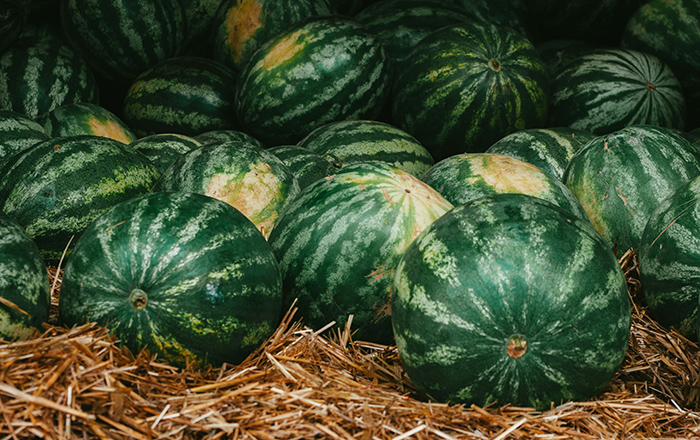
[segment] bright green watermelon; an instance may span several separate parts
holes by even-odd
[[[268,245],[253,225],[236,209],[213,198],[191,193],[151,193],[119,204],[102,215],[81,236],[67,265],[62,280],[59,316],[64,325],[76,325],[89,320],[107,328],[135,354],[145,348],[171,364],[184,367],[188,360],[220,367],[222,362],[239,363],[275,331],[281,317],[281,281],[279,267]]]
[[[478,199],[456,207],[429,226],[406,250],[396,270],[392,295],[392,324],[401,360],[409,377],[421,392],[440,402],[503,406],[510,405],[546,409],[570,400],[580,401],[593,397],[607,385],[624,359],[630,334],[631,312],[625,277],[609,246],[588,223],[544,200],[521,194],[499,194]]]
[[[140,153],[146,156],[158,169],[162,173],[174,162],[182,155],[200,146],[200,142],[188,136],[177,134],[156,134],[141,138],[131,143],[130,146]]]
[[[12,156],[50,137],[42,125],[20,113],[9,110],[0,110],[0,167],[8,159]]]
[[[334,321],[342,328],[348,320],[349,315],[353,315],[352,328],[356,330],[355,338],[383,343],[392,343],[390,299],[391,278],[399,259],[407,247],[423,229],[450,209],[452,205],[431,188],[410,174],[383,162],[359,162],[342,168],[335,175],[317,181],[304,189],[296,200],[292,201],[273,229],[269,241],[282,269],[285,304],[289,307],[294,301],[305,324],[318,329]]]
[[[273,154],[281,160],[286,165],[297,180],[301,189],[320,179],[332,175],[337,169],[324,156],[306,148],[296,145],[279,146],[268,148],[267,151]]]
[[[52,137],[60,137],[86,135],[106,137],[128,144],[136,140],[137,136],[132,131],[122,120],[109,110],[96,104],[86,103],[72,103],[59,106],[37,118],[37,122],[41,124]]]
[[[44,262],[35,243],[26,233],[23,228],[0,211],[0,301],[0,340],[26,339],[34,334],[36,330],[42,331],[41,325],[48,320],[50,308],[49,280]]]

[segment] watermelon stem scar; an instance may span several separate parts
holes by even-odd
[[[148,298],[146,292],[142,290],[137,288],[132,290],[129,297],[129,300],[132,306],[137,310],[141,310],[145,308],[147,304]]]
[[[522,357],[527,351],[527,341],[522,335],[516,335],[511,338],[509,342],[507,351],[509,356],[515,359]]]

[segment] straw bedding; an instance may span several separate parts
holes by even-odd
[[[401,367],[396,348],[352,341],[351,327],[313,330],[303,326],[291,309],[273,336],[242,364],[206,370],[173,368],[145,352],[134,354],[120,347],[104,328],[89,324],[69,329],[49,324],[42,335],[22,342],[0,342],[0,439],[49,438],[104,439],[395,439],[567,439],[700,438],[700,392],[698,347],[675,332],[663,329],[647,316],[639,291],[635,254],[627,253],[620,261],[628,280],[633,307],[633,327],[627,356],[617,375],[602,394],[589,401],[567,403],[544,412],[509,406],[483,408],[430,402],[417,393]],[[53,269],[54,291],[59,292],[60,276]]]

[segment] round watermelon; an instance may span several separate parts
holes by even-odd
[[[140,153],[146,156],[158,169],[162,173],[174,162],[182,155],[200,146],[200,142],[188,136],[177,134],[157,134],[146,136],[130,143],[130,146]]]
[[[96,104],[86,103],[72,103],[62,105],[40,116],[37,120],[52,137],[59,137],[85,135],[89,135],[107,137],[128,144],[136,140],[137,136],[132,131],[122,120],[109,110]]]

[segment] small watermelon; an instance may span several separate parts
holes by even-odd
[[[60,137],[84,135],[90,135],[110,138],[126,144],[133,142],[137,137],[132,131],[122,120],[109,110],[96,104],[86,103],[71,103],[56,107],[51,111],[40,116],[37,120],[52,137]]]

